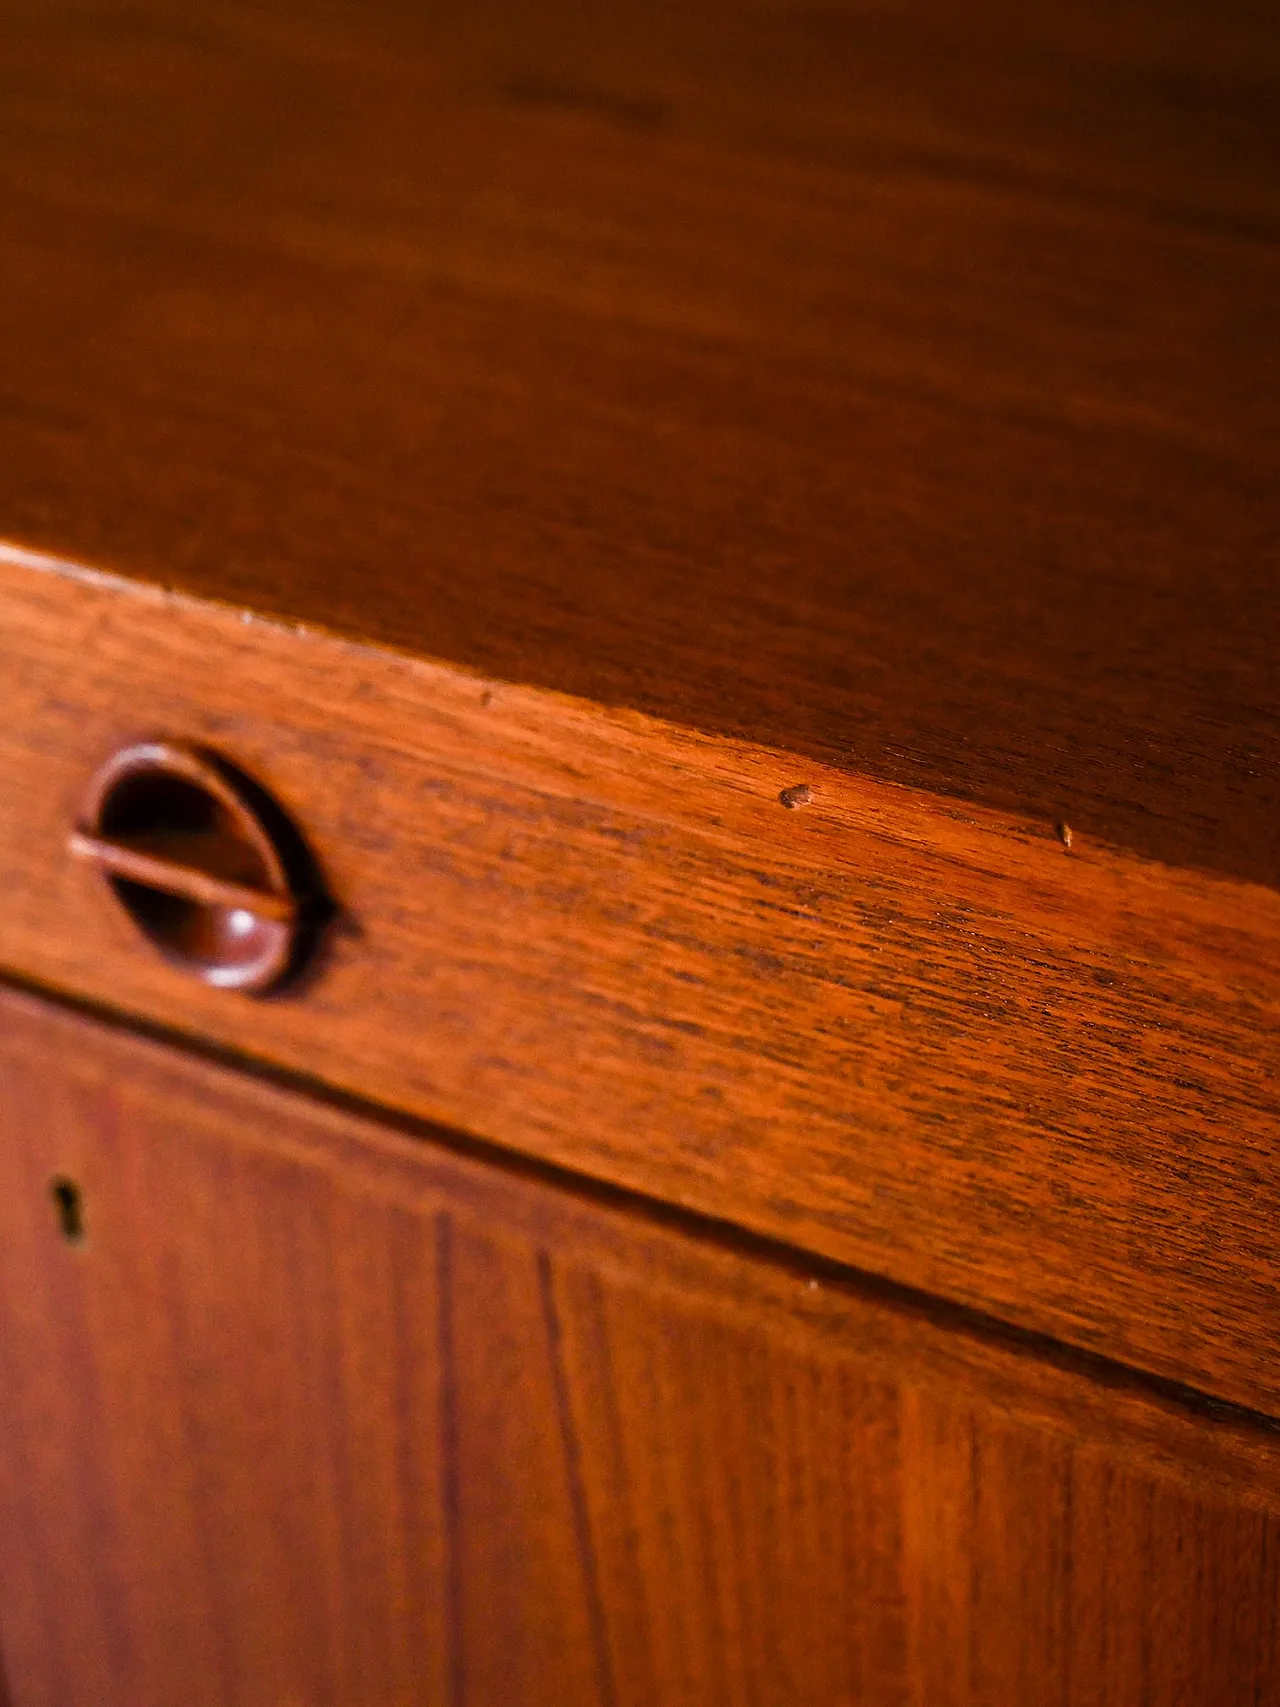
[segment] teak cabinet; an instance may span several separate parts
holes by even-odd
[[[749,5],[723,0],[413,6],[394,0],[0,0],[0,1694],[6,1707],[703,1707],[1231,1706],[1280,1701],[1280,573],[1280,344],[1280,36],[1248,5]]]

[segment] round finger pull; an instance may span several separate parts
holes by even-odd
[[[82,817],[70,838],[71,853],[96,865],[137,927],[167,958],[214,986],[251,992],[264,992],[296,968],[311,933],[319,892],[304,842],[281,809],[262,790],[216,755],[176,743],[153,741],[131,746],[113,756],[92,780]]]

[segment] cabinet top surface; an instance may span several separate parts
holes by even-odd
[[[391,4],[0,0],[0,256],[5,308],[0,410],[0,537],[206,596],[949,795],[1059,819],[1145,855],[1276,884],[1280,757],[1279,576],[1280,39],[1266,7],[743,4]]]

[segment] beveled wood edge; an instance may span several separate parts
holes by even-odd
[[[366,639],[311,621],[285,621],[280,616],[190,593],[115,569],[101,568],[0,538],[0,574],[7,566],[70,580],[90,588],[192,613],[215,613],[260,630],[400,662],[431,677],[471,685],[486,703],[494,694],[516,695],[534,712],[579,724],[589,721],[598,739],[611,729],[647,736],[656,746],[668,743],[684,756],[694,744],[702,763],[742,774],[757,761],[791,766],[797,778],[772,796],[787,810],[803,809],[819,799],[823,778],[883,801],[890,810],[905,808],[1040,845],[1046,855],[1136,873],[1183,902],[1199,889],[1274,906],[1275,934],[1280,946],[1280,889],[1199,867],[1167,864],[1080,830],[1060,817],[1017,813],[881,779],[736,738],[709,733],[634,709],[603,705],[558,690],[487,676],[465,665]]]

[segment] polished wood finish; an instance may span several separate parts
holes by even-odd
[[[233,614],[215,607],[11,559],[1,565],[8,721],[0,731],[0,965],[533,1155],[739,1224],[1260,1408],[1280,1413],[1280,1242],[1280,894],[1262,887],[1146,864],[1075,834],[1069,852],[1050,827],[807,766],[809,804],[781,804],[797,773],[788,758]],[[64,841],[89,775],[116,747],[158,731],[178,732],[236,758],[304,826],[342,913],[311,979],[265,1004],[200,990],[155,959]]]
[[[1005,1702],[1227,1706],[1280,1701],[1280,1435],[1224,1407],[1200,1410],[1112,1368],[1056,1356],[870,1294],[826,1270],[780,1262],[480,1161],[9,992],[0,996],[0,1627],[17,1707],[250,1707],[294,1701],[312,1707],[469,1707],[864,1702],[976,1707]],[[79,1238],[68,1242],[50,1184],[78,1195]]]
[[[0,1636],[15,1706],[762,1705],[1280,1702],[1280,838],[1280,408],[1280,35],[1252,0],[1006,4],[505,0],[0,0],[0,969],[30,993],[0,990]],[[289,813],[307,883],[201,857],[182,825],[81,817],[88,779],[119,749],[157,738],[222,753]],[[265,881],[256,929],[277,943],[338,905],[316,961],[259,1001],[184,978],[136,935],[208,972]]]
[[[1280,42],[1269,9],[1241,0],[916,4],[743,5],[737,0],[411,4],[402,0],[5,0],[0,10],[0,275],[4,280],[0,534],[192,592],[771,748],[809,762],[994,807],[1174,863],[1276,885],[1280,709],[1275,302],[1280,299]]]
[[[0,965],[249,1052],[370,1098],[955,1299],[1253,1405],[1279,1410],[1280,960],[1276,392],[1266,336],[1280,288],[1276,41],[1246,6],[966,8],[669,6],[401,6],[6,0],[0,86],[7,359],[0,408],[0,532],[54,558],[0,550],[6,726],[0,733]],[[346,915],[313,982],[257,1012],[185,989],[144,957],[61,852],[85,778],[119,743],[157,734],[209,742],[244,764],[305,823]],[[75,561],[124,571],[135,585],[63,572]]]

